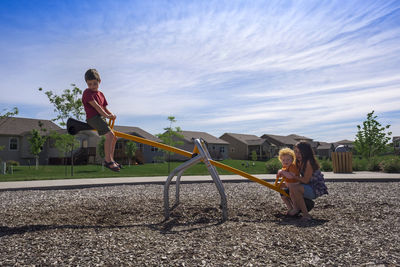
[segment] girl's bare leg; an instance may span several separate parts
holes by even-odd
[[[303,194],[304,196],[304,187],[300,184],[294,184],[290,187],[292,187],[290,190],[290,196],[293,203],[294,209],[299,210],[303,213],[303,217],[310,218],[311,218],[307,210],[306,203],[305,205]]]
[[[285,196],[281,196],[281,198],[286,205],[289,211],[293,209],[293,206],[291,200],[289,198]]]

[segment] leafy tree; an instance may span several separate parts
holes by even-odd
[[[258,158],[256,150],[252,150],[252,151],[251,155],[252,161],[257,161]]]
[[[79,146],[79,140],[77,140],[75,136],[67,134],[61,134],[57,132],[53,131],[50,136],[53,141],[54,139],[54,145],[61,154],[64,154],[66,157],[68,152],[71,152],[71,176],[73,176],[74,172],[73,157],[72,152],[74,148]],[[65,168],[65,172],[67,172],[66,170]]]
[[[36,170],[38,170],[39,162],[39,155],[42,150],[43,150],[43,146],[47,139],[47,136],[41,134],[40,132],[46,132],[46,129],[42,128],[43,125],[40,120],[38,123],[39,123],[40,131],[36,129],[33,129],[31,132],[31,137],[28,139],[30,143],[30,149],[31,153],[35,156],[36,164]]]
[[[374,113],[374,111],[367,114],[367,119],[363,123],[362,127],[359,125],[357,125],[358,130],[354,144],[355,146],[355,150],[364,157],[370,158],[386,150],[386,146],[390,140],[391,132],[386,133],[386,130],[389,129],[390,125],[383,126],[377,121],[377,117]]]
[[[65,127],[67,118],[73,117],[77,119],[77,120],[81,120],[85,113],[81,99],[82,92],[75,84],[71,84],[72,89],[65,89],[62,95],[58,95],[49,90],[45,92],[49,100],[54,106],[54,111],[58,114],[56,118],[53,119],[53,121],[61,121],[60,125]],[[43,91],[43,89],[39,87],[39,91]]]
[[[184,137],[181,133],[182,131],[180,127],[172,127],[172,124],[176,122],[176,120],[174,116],[168,116],[167,120],[171,123],[170,124],[169,127],[164,128],[165,132],[162,134],[157,134],[156,136],[161,139],[163,143],[168,145],[171,146],[182,145],[183,141],[176,140]],[[168,159],[168,172],[170,172],[170,167],[171,155],[175,153],[168,151],[167,150],[165,155]]]
[[[71,83],[72,89],[65,89],[61,95],[57,95],[51,91],[46,91],[45,93],[48,98],[50,102],[54,107],[54,111],[58,114],[56,118],[52,119],[54,121],[61,121],[58,123],[62,126],[66,126],[66,122],[68,118],[73,117],[77,119],[77,120],[81,120],[84,114],[85,114],[82,101],[81,100],[82,91],[74,84]],[[70,142],[71,145],[66,146],[70,149],[71,157],[71,175],[73,175],[73,158],[74,142],[72,138],[68,139],[66,136],[64,140],[59,142]],[[38,91],[43,91],[43,89],[39,87]]]
[[[128,141],[126,144],[125,149],[125,153],[128,157],[129,167],[131,164],[131,160],[135,155],[136,149],[137,151],[137,146],[135,142],[131,141]]]
[[[14,107],[12,111],[4,112],[6,113],[2,114],[0,112],[0,119],[11,117],[16,115],[20,112],[19,111],[17,107]],[[3,109],[3,112],[7,110],[8,109]]]

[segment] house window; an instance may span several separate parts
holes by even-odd
[[[153,147],[152,145],[151,150],[153,152],[157,152],[158,150],[158,148],[157,147]]]
[[[88,140],[84,139],[86,140],[82,140],[82,144],[81,147],[86,148],[88,147]]]
[[[220,152],[223,153],[225,152],[225,147],[221,146],[220,148]]]
[[[12,151],[18,150],[18,138],[14,137],[11,137],[9,140],[9,150],[14,150]]]
[[[400,146],[400,139],[397,139],[393,138],[393,141],[394,147],[399,148]]]

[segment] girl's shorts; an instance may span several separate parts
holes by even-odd
[[[316,197],[316,196],[313,189],[312,188],[309,184],[300,184],[303,186],[304,190],[304,192],[303,197],[309,199],[315,199]]]
[[[92,127],[97,130],[99,135],[104,135],[110,131],[112,131],[111,130],[106,121],[100,115],[96,115],[92,117],[88,119],[87,118],[87,123]]]

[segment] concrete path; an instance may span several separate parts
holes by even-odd
[[[159,177],[129,177],[78,179],[48,180],[27,181],[9,182],[0,182],[0,191],[16,190],[51,189],[64,189],[107,186],[115,185],[150,184],[164,184],[168,176],[161,176]],[[327,182],[400,182],[400,173],[396,173],[364,172],[342,173],[324,172],[324,175]],[[206,175],[204,176],[182,176],[181,183],[193,183],[212,182],[211,176]],[[221,180],[224,182],[251,182],[251,181],[238,175],[220,175]],[[275,179],[275,175],[271,174],[260,174],[254,176],[272,183]]]

